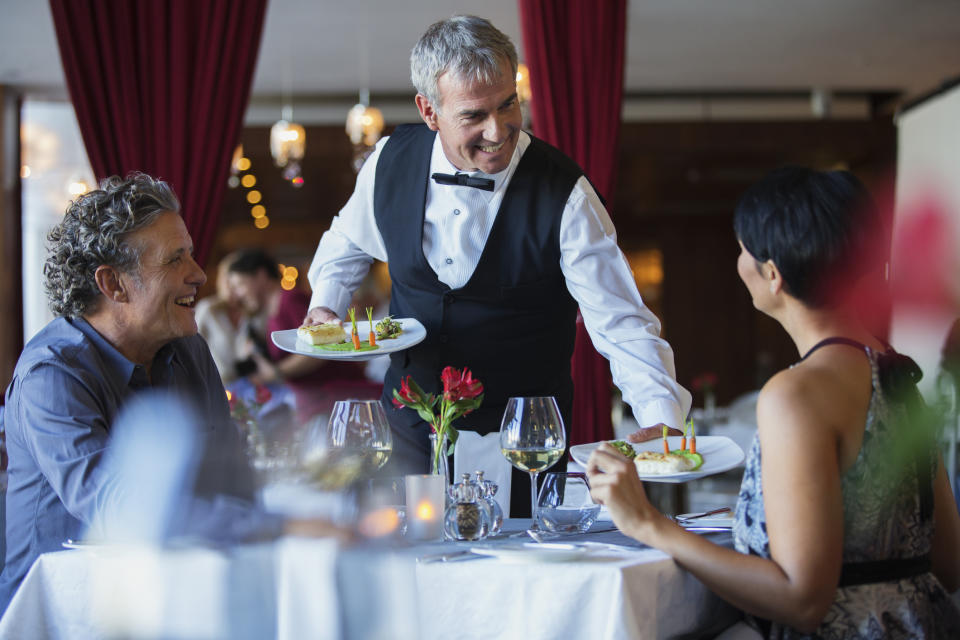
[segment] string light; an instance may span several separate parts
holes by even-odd
[[[261,192],[257,190],[252,190],[247,193],[246,200],[251,204],[256,204],[260,202],[262,198]]]
[[[265,229],[270,223],[269,218],[265,215],[255,219],[254,224],[256,228],[261,229]]]
[[[250,188],[255,186],[257,181],[256,178],[253,174],[245,174],[241,179],[241,183],[243,187]]]
[[[261,218],[266,214],[265,207],[259,204],[251,207],[251,213],[252,217],[256,219]]]

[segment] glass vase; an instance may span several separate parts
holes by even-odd
[[[448,440],[445,433],[441,442],[436,433],[431,433],[429,437],[431,445],[430,454],[430,473],[436,475],[442,475],[445,479],[445,484],[449,486],[449,474],[447,450],[448,448]]]

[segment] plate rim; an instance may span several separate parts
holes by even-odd
[[[293,345],[299,344],[295,333],[300,327],[272,331],[270,335],[271,342],[285,352],[328,360],[364,361],[402,351],[413,347],[425,340],[427,332],[425,326],[414,317],[393,318],[404,325],[404,331],[417,332],[422,332],[422,336],[418,337],[415,341],[403,346],[393,346],[389,348],[358,352],[350,352],[315,350],[310,351],[306,350],[292,349],[278,342],[278,335],[284,336],[292,335],[294,340]],[[358,320],[358,324],[369,325],[367,320]],[[408,329],[407,323],[412,323]]]
[[[745,454],[743,450],[737,443],[727,436],[719,435],[705,435],[698,436],[698,440],[712,439],[723,440],[735,447],[739,454],[737,462],[723,468],[706,472],[700,471],[688,471],[669,474],[647,475],[638,473],[638,477],[643,481],[676,483],[699,479],[728,471],[742,465],[745,460]],[[586,466],[586,461],[582,462],[574,457],[574,448],[593,447],[597,446],[602,442],[611,443],[614,439],[570,446],[570,457],[577,463]],[[681,436],[668,436],[668,442],[676,441],[678,446]],[[659,438],[646,442],[659,442]],[[634,444],[647,444],[645,443],[630,443]]]

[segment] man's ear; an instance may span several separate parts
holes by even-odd
[[[103,296],[109,300],[116,302],[126,302],[128,298],[126,288],[119,271],[115,267],[104,265],[100,265],[95,272],[95,279],[98,288]]]
[[[427,97],[418,93],[415,99],[418,110],[423,121],[427,124],[428,128],[434,131],[438,130],[437,122],[438,116],[438,112],[437,111]]]

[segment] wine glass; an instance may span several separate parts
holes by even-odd
[[[388,461],[392,451],[392,435],[385,411],[379,400],[341,400],[334,404],[321,449],[308,460],[308,469],[314,483],[325,489],[339,489],[350,485],[362,478],[371,476]]]
[[[537,485],[536,481],[538,473],[554,465],[562,456],[566,445],[564,425],[556,401],[554,397],[513,397],[508,400],[500,431],[500,446],[502,455],[516,468],[531,474],[531,513],[533,521],[530,529],[538,530],[537,507]]]

